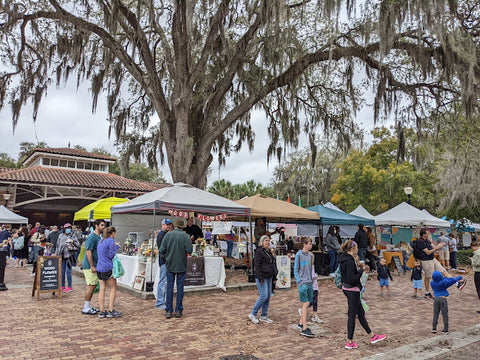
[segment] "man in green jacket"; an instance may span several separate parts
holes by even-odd
[[[175,280],[177,281],[177,289],[175,313],[175,317],[181,317],[183,309],[184,285],[186,276],[187,266],[187,254],[191,254],[193,250],[192,244],[190,238],[182,229],[184,226],[184,222],[182,219],[178,219],[175,223],[175,229],[167,233],[163,239],[159,250],[160,254],[165,258],[167,281],[166,294],[166,318],[168,319],[172,317],[173,309],[173,291]]]

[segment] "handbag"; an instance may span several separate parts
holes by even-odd
[[[124,275],[125,272],[120,259],[119,259],[117,255],[115,255],[113,259],[113,270],[112,268],[113,277],[116,279]]]

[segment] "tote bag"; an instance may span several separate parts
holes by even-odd
[[[115,257],[113,259],[113,268],[112,273],[113,271],[113,277],[116,279],[124,275],[125,272],[120,260],[116,254]]]

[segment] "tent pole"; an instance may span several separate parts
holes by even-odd
[[[150,282],[152,282],[153,278],[153,265],[154,255],[153,257],[154,251],[155,233],[154,234],[155,226],[155,217],[156,213],[155,211],[156,209],[154,207],[153,212],[153,219],[152,236],[151,255],[151,259],[150,268],[151,266],[150,273]]]
[[[251,215],[249,215],[249,219],[250,239],[249,239],[251,251],[249,258],[251,274],[253,275],[254,268],[253,261],[253,237],[252,239],[253,233],[252,228]],[[248,243],[247,245],[247,250],[248,248]],[[248,254],[248,249],[247,252]]]

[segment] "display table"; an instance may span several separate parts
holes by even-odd
[[[398,256],[400,260],[400,262],[403,266],[403,256],[402,252],[392,252],[384,251],[380,254],[385,258],[387,266],[391,262],[393,257],[396,256]]]
[[[141,262],[142,257],[134,256],[129,256],[121,254],[117,254],[117,256],[121,261],[125,272],[123,276],[119,277],[117,280],[118,283],[131,287],[132,287],[135,279],[135,276],[140,275],[144,271],[146,271],[147,264],[149,269],[152,265]],[[154,262],[154,266],[153,266],[155,274],[158,267],[158,263],[155,257]],[[150,278],[146,278],[145,281],[150,281]]]

